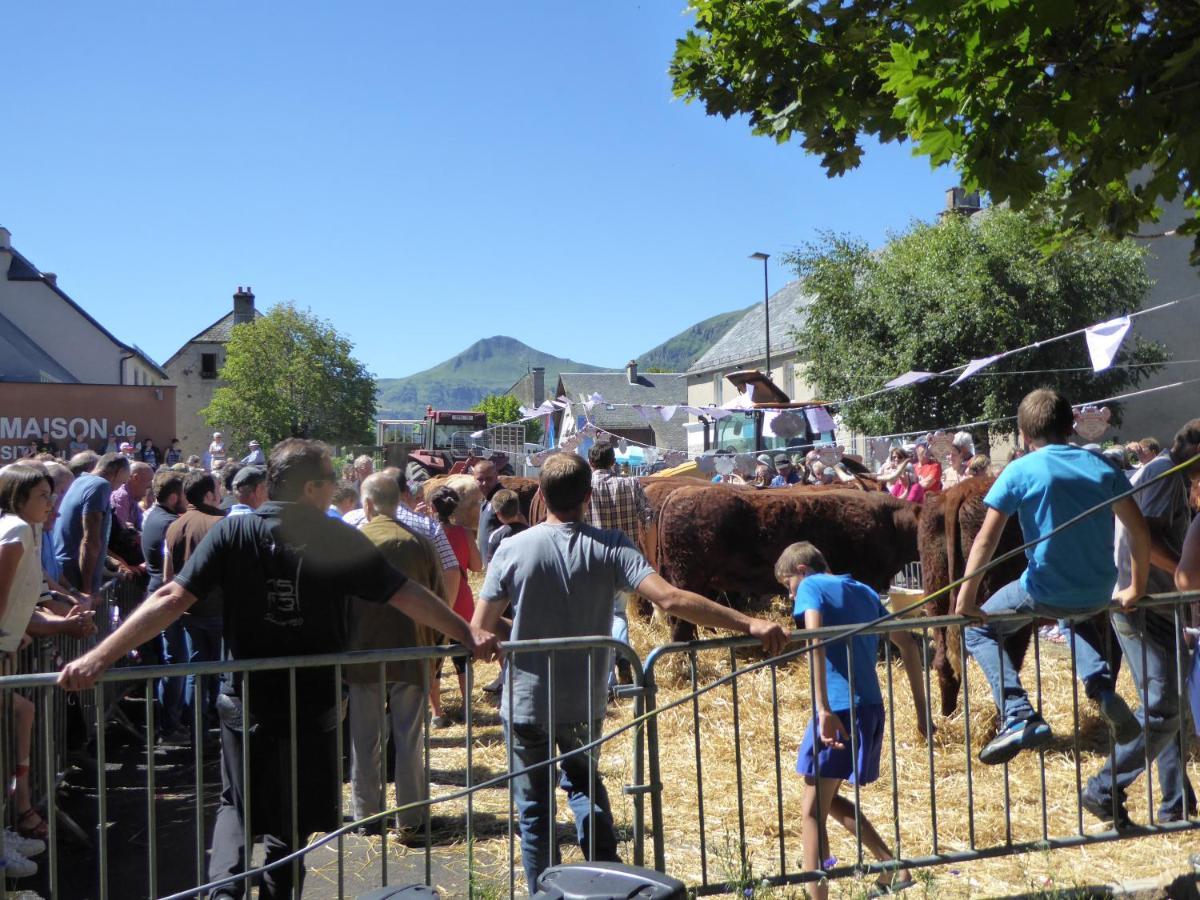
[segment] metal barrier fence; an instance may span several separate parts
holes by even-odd
[[[1074,675],[1074,640],[1070,653],[1071,727],[1060,732],[1074,761],[1074,798],[1047,797],[1046,748],[1038,751],[1036,784],[1019,783],[1009,766],[985,766],[973,759],[970,683],[964,632],[958,631],[962,664],[962,742],[956,749],[923,740],[924,747],[897,756],[896,710],[908,701],[896,698],[892,663],[897,657],[889,640],[883,640],[884,668],[881,677],[886,713],[884,782],[890,781],[891,795],[883,840],[890,840],[894,862],[865,860],[861,797],[873,789],[852,785],[854,810],[851,859],[840,864],[823,843],[824,872],[806,871],[798,864],[801,776],[782,774],[785,755],[791,759],[812,716],[812,669],[794,663],[808,653],[798,648],[789,660],[739,666],[737,652],[757,645],[751,638],[734,638],[657,647],[646,659],[648,772],[650,784],[654,868],[685,880],[698,896],[744,891],[749,883],[783,885],[916,868],[1200,828],[1193,808],[1171,823],[1155,821],[1150,755],[1146,753],[1144,778],[1149,825],[1090,833],[1082,801],[1080,693]],[[1188,761],[1187,679],[1192,661],[1181,642],[1172,662],[1171,677],[1181,706],[1181,726],[1177,735],[1181,779]],[[1135,615],[1146,616],[1156,607],[1181,637],[1186,607],[1200,599],[1200,593],[1162,595],[1143,601]],[[905,631],[929,637],[930,629],[971,624],[970,620],[948,616],[890,621],[864,630],[882,636]],[[1035,683],[1028,688],[1036,711],[1042,711],[1044,662],[1037,628],[1031,628]],[[671,753],[678,768],[694,771],[694,789],[665,792],[664,760]],[[929,656],[921,653],[925,722],[933,721]],[[793,641],[834,638],[847,627],[794,632]],[[792,703],[804,708],[792,733],[781,727],[781,715]],[[852,700],[849,718],[851,757],[859,755]],[[769,698],[746,716],[747,694],[753,690]],[[686,682],[667,706],[663,701],[663,684]],[[1146,652],[1129,662],[1147,682]],[[945,770],[954,755],[964,762],[961,773],[949,778]],[[992,622],[1036,622],[1030,616],[989,616]],[[685,673],[661,674],[672,662],[682,660]],[[965,816],[965,822],[946,822],[950,809]],[[1148,718],[1141,715],[1144,742],[1151,736]],[[670,725],[676,738],[667,746],[662,737]],[[771,710],[768,723],[758,717],[765,705]],[[1114,775],[1110,786],[1114,800],[1119,796]],[[978,805],[981,794],[997,802]],[[847,644],[853,672],[853,643]]]
[[[892,791],[883,820],[896,863],[866,861],[860,816],[872,788],[854,786],[854,835],[842,862],[815,873],[796,863],[800,837],[797,794],[803,779],[782,771],[810,718],[811,670],[804,672],[802,645],[790,660],[739,661],[738,653],[757,645],[744,637],[658,647],[642,665],[629,649],[605,637],[510,643],[509,654],[544,653],[549,674],[548,713],[554,719],[554,683],[561,656],[616,652],[630,659],[635,682],[617,693],[633,700],[631,717],[618,707],[600,733],[589,727],[586,743],[599,745],[631,732],[630,756],[611,755],[608,766],[622,767],[623,794],[631,808],[623,855],[642,865],[649,835],[654,867],[687,881],[700,896],[743,889],[749,878],[780,886],[903,867],[916,868],[1200,827],[1194,813],[1172,823],[1155,821],[1153,780],[1146,776],[1147,827],[1089,834],[1082,804],[1081,735],[1089,730],[1076,686],[1071,689],[1070,727],[1061,729],[1060,747],[1074,760],[1073,797],[1047,796],[1046,750],[1039,751],[1034,771],[981,766],[973,759],[970,672],[963,666],[962,746],[930,742],[899,752],[894,688],[891,643],[885,640],[882,679],[886,707],[885,776]],[[335,766],[324,785],[308,764],[304,724],[322,691],[340,699],[348,671],[366,667],[381,686],[389,663],[419,663],[422,693],[427,693],[431,661],[464,655],[461,648],[439,647],[282,659],[114,669],[91,691],[71,696],[54,687],[54,674],[29,674],[0,678],[0,696],[17,689],[35,697],[39,712],[36,783],[47,799],[56,797],[64,772],[71,716],[91,726],[96,785],[86,803],[76,795],[69,814],[48,802],[50,895],[129,896],[193,896],[208,879],[207,855],[220,783],[216,750],[202,739],[194,741],[186,761],[163,762],[154,741],[156,678],[186,674],[238,678],[242,703],[251,711],[251,741],[232,741],[226,764],[238,768],[249,805],[238,836],[243,859],[253,861],[255,821],[269,815],[254,787],[265,777],[283,787],[276,800],[290,818],[281,855],[309,838],[298,819],[305,797],[337,785],[335,826],[349,807],[343,793],[347,740],[338,726],[329,738]],[[368,853],[378,881],[434,881],[434,868],[462,867],[469,893],[499,887],[516,897],[519,882],[511,751],[496,767],[499,774],[477,774],[484,754],[494,760],[495,714],[466,702],[461,740],[431,736],[424,706],[420,764],[426,785],[434,769],[434,751],[452,747],[462,767],[439,778],[462,788],[429,800],[455,810],[449,833],[463,841],[462,851],[441,852],[446,833],[427,813],[409,840],[422,853],[414,872],[410,850],[400,863],[386,829]],[[120,696],[142,689],[135,729],[144,740],[135,784],[109,791],[117,756],[129,767],[131,754],[113,756],[108,730]],[[341,898],[358,881],[360,859],[346,836],[353,824],[325,832],[336,852],[336,872],[327,873]],[[252,748],[267,717],[280,725],[283,751],[275,772],[252,761]],[[956,616],[885,622],[868,630],[881,635],[967,624]],[[122,815],[144,821],[144,849],[110,839],[110,830]],[[1148,600],[1180,631],[1185,607],[1200,594],[1177,594]],[[506,838],[500,856],[477,857],[478,832],[485,819]],[[64,838],[94,836],[96,863],[85,875]],[[1043,650],[1035,627],[1032,638],[1035,707],[1042,708]],[[1174,687],[1186,709],[1187,653],[1175,653]],[[929,659],[921,657],[925,716],[933,719]],[[846,629],[794,632],[794,642],[835,636]],[[555,819],[555,766],[548,766],[550,817]],[[380,689],[380,746],[386,746],[385,690]],[[1183,771],[1188,760],[1185,728],[1177,736]],[[187,784],[166,777],[182,765],[191,774]],[[53,670],[67,657],[61,654],[37,657]],[[1146,684],[1146,656],[1129,661]],[[588,766],[588,796],[595,796],[596,767]],[[180,844],[180,808],[192,820]],[[202,735],[201,703],[194,705],[194,729]],[[380,752],[378,782],[386,783],[386,754]],[[590,721],[595,674],[587,667]],[[486,793],[508,784],[506,803]],[[474,667],[464,671],[469,698],[473,692]],[[966,822],[948,821],[949,810],[962,810]],[[956,758],[962,771],[950,778],[945,771]],[[303,862],[285,861],[294,878]],[[674,660],[684,672],[666,671]],[[852,750],[859,739],[851,724]]]
[[[385,811],[339,829],[352,802],[343,796],[344,784],[373,783],[363,770],[357,777],[345,763],[354,735],[343,735],[342,718],[353,728],[353,706],[348,717],[342,687],[352,670],[368,669],[380,703],[377,783],[387,789],[388,695],[388,666],[407,663],[420,669],[421,781],[430,784],[434,744],[445,750],[447,740],[431,734],[426,698],[433,663],[466,656],[458,646],[402,649],[278,659],[114,668],[89,691],[71,695],[55,687],[55,672],[65,656],[39,657],[44,673],[0,677],[0,696],[19,690],[35,699],[40,720],[36,781],[45,798],[54,798],[60,788],[69,742],[63,719],[68,708],[87,710],[92,728],[89,750],[94,755],[95,789],[88,803],[75,802],[69,814],[52,801],[46,807],[49,834],[45,884],[51,896],[197,896],[209,879],[208,856],[217,827],[210,809],[231,781],[215,771],[222,755],[246,800],[236,848],[245,860],[253,860],[257,821],[279,818],[272,802],[264,804],[262,780],[284,791],[271,797],[289,819],[274,857],[304,846],[310,834],[301,821],[311,796],[337,793],[336,808],[322,825],[336,851],[336,890],[341,898],[349,887],[393,883],[432,882],[436,848],[448,835],[434,835],[432,818],[426,810],[421,826],[404,840],[423,849],[423,858],[414,868],[410,854],[401,873],[387,827],[369,849],[360,845],[353,879],[348,879],[347,832],[355,825],[382,822]],[[470,894],[487,880],[517,896],[517,838],[510,749],[504,775],[478,780],[478,753],[496,742],[494,710],[482,712],[472,702],[474,666],[464,667],[468,699],[463,706],[462,768],[449,777],[463,780],[463,789],[429,802],[464,805],[451,828],[453,838],[465,842],[464,865]],[[155,680],[184,675],[221,677],[237,683],[240,707],[222,707],[222,752],[203,738],[192,741],[186,765],[177,759],[164,763],[155,740]],[[634,682],[613,691],[633,699],[633,722],[643,713],[644,686],[640,659],[625,645],[607,638],[569,638],[560,640],[515,642],[504,646],[508,660],[546,660],[548,717],[553,722],[556,682],[568,668],[587,667],[588,745],[602,739],[603,703],[592,716],[595,696],[607,700],[607,683],[594,693],[596,672],[611,670],[613,653],[629,659]],[[112,721],[114,699],[141,689],[139,720],[134,726],[143,744],[139,753],[118,752],[125,767],[140,756],[141,783],[110,789],[109,778],[115,763],[107,727]],[[482,801],[507,832],[506,865],[489,864],[490,878],[479,875],[475,856],[477,808]],[[634,859],[644,855],[642,756],[631,752],[613,760],[631,763],[622,793],[633,807],[625,840]],[[144,822],[144,866],[130,865],[138,851],[108,835],[120,815]],[[314,708],[323,695],[338,698],[332,728],[313,740]],[[78,846],[94,836],[95,864],[81,877]],[[165,771],[185,765],[191,774],[187,785],[159,781]],[[596,796],[598,746],[587,769],[587,796]],[[179,842],[179,809],[190,809],[191,823],[185,847]],[[507,802],[499,806],[480,792],[509,784]],[[164,811],[172,815],[173,844],[160,846]],[[193,703],[193,734],[205,734],[201,703]],[[284,863],[294,883],[304,863],[299,858]],[[555,767],[550,765],[550,814],[553,821]],[[260,754],[270,746],[282,753],[267,765]],[[364,878],[362,855],[366,854],[376,873]],[[251,740],[242,740],[242,715],[245,710]],[[510,701],[514,665],[505,665]],[[322,750],[328,750],[329,771],[319,765]],[[65,836],[77,840],[75,849],[64,845]],[[81,806],[91,807],[92,815],[80,815]],[[94,831],[75,823],[88,819]],[[594,850],[595,830],[586,839]]]

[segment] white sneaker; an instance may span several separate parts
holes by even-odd
[[[36,864],[10,848],[5,848],[3,867],[4,876],[9,879],[30,877],[37,873],[38,869]]]
[[[12,850],[24,857],[29,858],[39,855],[45,851],[46,845],[44,841],[37,838],[30,838],[22,836],[10,828],[5,828],[2,837],[4,851]]]

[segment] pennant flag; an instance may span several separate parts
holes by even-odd
[[[810,407],[805,409],[805,414],[810,426],[813,431],[821,433],[834,431],[837,427],[825,407],[817,407]]]
[[[631,404],[633,410],[649,425],[650,420],[645,407],[641,404]]]
[[[669,422],[674,415],[678,407],[677,405],[665,405],[658,408],[658,411],[664,422]]]
[[[927,380],[933,377],[935,373],[922,371],[910,371],[885,383],[884,388],[897,388],[916,384]]]
[[[1100,372],[1111,366],[1130,327],[1130,320],[1128,315],[1089,327],[1085,331],[1085,338],[1094,370]]]
[[[950,386],[955,386],[967,379],[980,370],[996,361],[1004,356],[1004,354],[999,354],[984,358],[971,360],[962,373]]]

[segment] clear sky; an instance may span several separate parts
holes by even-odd
[[[438,363],[482,337],[505,333],[553,354],[614,368],[702,318],[762,299],[761,268],[750,252],[783,253],[828,228],[881,242],[888,231],[937,213],[954,176],[911,157],[907,147],[870,148],[859,171],[833,181],[798,148],[751,136],[744,122],[708,118],[699,105],[673,100],[667,69],[675,40],[690,22],[682,0],[546,0],[508,3],[294,2],[106,3],[66,0],[5,5],[0,217],[18,248],[123,341],[136,343],[160,362],[230,308],[236,286],[252,285],[261,308],[288,299],[335,323],[376,376],[399,377]],[[771,260],[772,291],[791,276]]]

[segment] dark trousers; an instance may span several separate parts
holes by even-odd
[[[297,731],[296,749],[299,770],[297,779],[298,803],[293,804],[291,770],[292,743],[287,728],[276,734],[254,725],[250,729],[250,825],[254,835],[262,838],[266,865],[293,852],[293,811],[296,807],[296,833],[301,847],[311,832],[331,830],[337,826],[338,797],[341,789],[334,731]],[[243,775],[242,747],[244,737],[240,699],[222,694],[217,703],[221,726],[221,756],[222,794],[214,827],[209,866],[210,881],[237,875],[246,871],[244,821],[246,798]],[[293,879],[293,864],[289,862],[268,871],[262,875],[259,897],[274,900],[299,896],[304,877],[304,863],[297,864],[298,880]],[[215,891],[214,896],[225,894],[239,900],[245,895],[245,881],[233,881]]]

